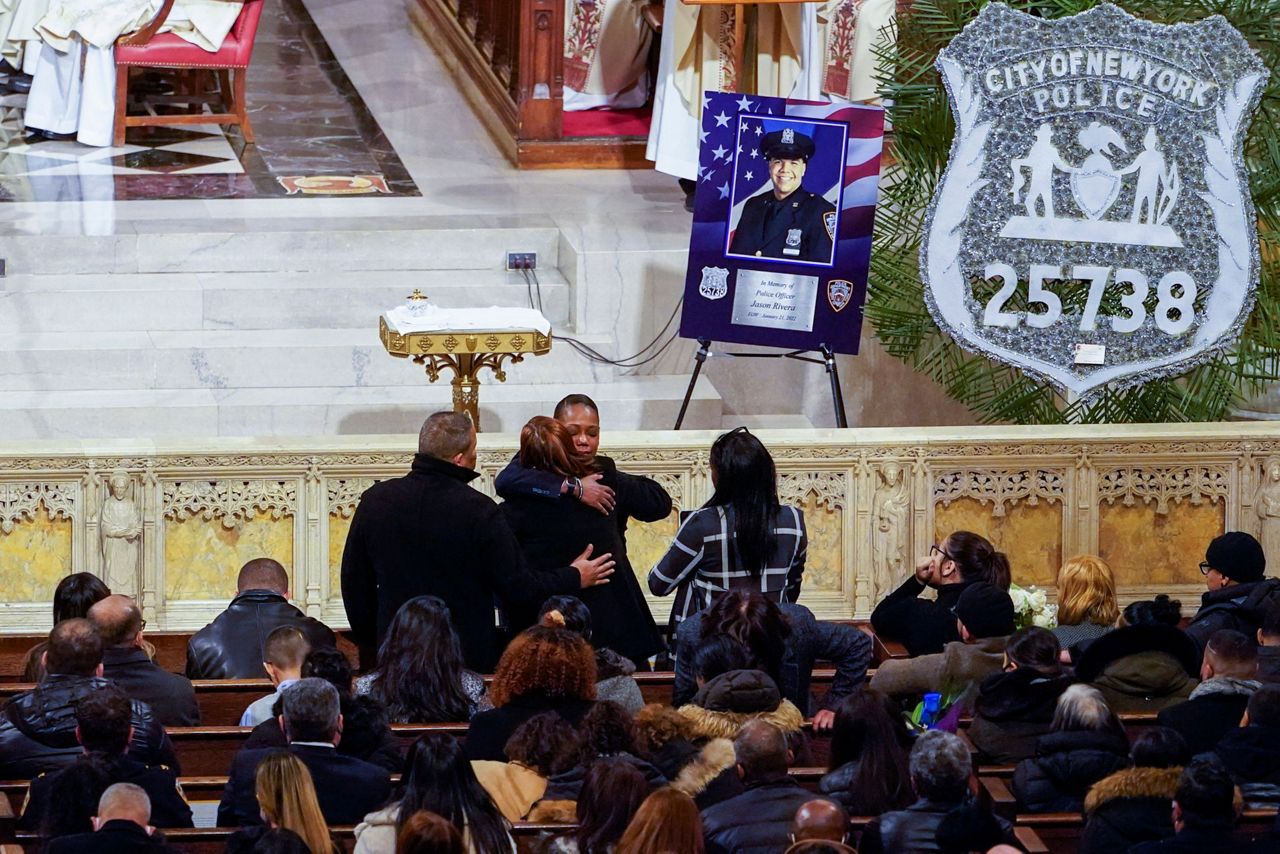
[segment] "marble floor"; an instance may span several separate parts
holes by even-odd
[[[26,140],[23,125],[24,94],[0,97],[0,201],[99,201],[274,198],[285,196],[309,199],[324,195],[418,195],[417,187],[301,1],[287,0],[271,5],[261,20],[248,79],[248,98],[257,143],[248,146],[238,129],[209,125],[129,128],[123,147],[95,148],[70,141]]]

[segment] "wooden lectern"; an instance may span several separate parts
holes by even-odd
[[[737,92],[745,94],[756,94],[756,67],[754,62],[748,65],[744,61],[745,57],[756,54],[756,39],[757,7],[761,5],[779,5],[811,2],[811,0],[755,0],[751,2],[724,3],[713,0],[680,0],[684,5],[705,6],[733,5],[735,9],[735,67],[738,73],[737,80]]]

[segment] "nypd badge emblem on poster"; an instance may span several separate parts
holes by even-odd
[[[1183,372],[1234,342],[1251,309],[1260,270],[1256,226],[1241,148],[1268,72],[1241,35],[1220,16],[1171,26],[1140,20],[1109,4],[1074,16],[1046,21],[991,2],[940,54],[937,61],[957,124],[949,162],[930,207],[920,258],[926,301],[936,323],[964,346],[1044,378],[1073,394],[1086,394],[1106,384],[1128,385]]]
[[[817,349],[824,344],[835,352],[856,353],[861,325],[861,311],[841,312],[849,306],[860,307],[865,293],[883,137],[884,112],[880,107],[800,101],[708,91],[704,99],[699,170],[680,334],[685,337],[799,349]]]

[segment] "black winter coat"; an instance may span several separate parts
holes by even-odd
[[[1280,806],[1280,729],[1255,725],[1233,729],[1220,739],[1214,752],[1223,762],[1240,788],[1247,806],[1261,808]]]
[[[30,691],[11,698],[0,717],[0,775],[5,779],[31,779],[42,773],[65,767],[81,756],[83,751],[76,737],[75,703],[92,691],[110,684],[109,680],[99,677],[48,675],[42,683]],[[147,765],[166,765],[180,773],[175,753],[164,729],[149,706],[134,699],[131,704],[133,733],[128,752],[130,756]]]
[[[1069,674],[1049,677],[1031,668],[1020,668],[1014,671],[992,674],[981,683],[975,703],[974,718],[967,735],[977,748],[982,764],[1012,764],[1034,756],[1037,739],[1049,732],[1058,699],[1074,679]]]
[[[1085,796],[1091,786],[1105,777],[1128,766],[1129,742],[1123,735],[1109,732],[1085,731],[1051,732],[1037,740],[1035,756],[1018,764],[1012,782],[1013,791],[1020,805],[1030,812],[1076,812],[1081,810]]]
[[[577,558],[588,544],[593,546],[592,557],[610,553],[616,562],[615,571],[608,584],[580,590],[574,594],[586,604],[592,615],[592,643],[615,650],[639,665],[662,649],[662,643],[651,613],[627,557],[615,511],[607,515],[577,501],[552,501],[536,495],[514,495],[501,504],[501,511],[520,546],[526,564],[536,576],[547,572],[550,576]],[[534,622],[543,601],[529,600],[514,604],[508,614],[513,629],[520,629]],[[618,475],[614,462],[606,457],[597,457],[604,485],[618,490]]]
[[[1239,726],[1250,697],[1249,693],[1207,693],[1161,710],[1157,716],[1157,724],[1173,729],[1183,736],[1192,755],[1212,751],[1224,735]]]
[[[814,795],[787,776],[749,783],[743,793],[706,809],[702,814],[706,854],[778,854],[790,845],[789,833],[792,821],[798,808],[809,800],[816,799]]]
[[[807,607],[790,603],[779,606],[792,631],[786,642],[777,681],[780,692],[808,716],[818,709],[832,709],[862,684],[873,655],[873,642],[866,632],[846,624],[817,620]],[[672,704],[677,707],[689,702],[697,691],[694,663],[701,637],[701,612],[695,612],[681,621],[676,633],[676,660]],[[814,703],[810,691],[812,672],[817,661],[830,662],[837,671],[829,689],[820,702]]]
[[[280,594],[269,590],[248,590],[239,593],[213,621],[193,635],[188,643],[186,673],[188,679],[239,679],[266,678],[262,651],[267,635],[279,626],[295,626],[304,632],[312,648],[335,646],[334,632],[322,623],[306,615]]]
[[[97,811],[98,799],[107,786],[117,783],[130,783],[141,787],[147,794],[151,803],[150,825],[159,828],[184,828],[193,826],[192,810],[180,793],[176,776],[172,770],[163,766],[147,766],[123,754],[116,756],[86,756],[56,772],[39,776],[31,781],[29,792],[18,826],[22,829],[39,831],[52,803],[59,803],[58,815],[62,816],[81,815],[84,826],[76,831],[64,830],[64,833],[92,830],[89,820]],[[68,775],[83,774],[97,775],[102,785],[100,790],[86,792],[83,782],[67,780]],[[87,797],[90,802],[80,802]]]
[[[912,657],[942,652],[946,644],[960,639],[956,625],[956,618],[952,610],[968,583],[964,582],[940,586],[937,590],[937,597],[933,600],[919,598],[926,588],[913,575],[877,605],[869,618],[877,635],[904,644]]]
[[[495,634],[494,607],[542,601],[557,593],[578,593],[580,575],[569,565],[533,573],[528,572],[513,534],[495,502],[467,484],[478,476],[477,472],[418,453],[407,476],[376,484],[364,493],[353,517],[342,559],[341,580],[343,600],[354,639],[366,649],[380,643],[396,611],[406,600],[421,595],[435,595],[446,602],[469,668],[482,673],[492,672],[501,650]]]
[[[1105,778],[1093,786],[1085,801],[1086,824],[1078,850],[1081,854],[1110,854],[1128,851],[1130,847],[1145,842],[1162,840],[1173,836],[1174,832],[1170,807],[1182,769],[1177,767],[1169,768],[1138,767],[1121,770]]]
[[[153,662],[143,649],[135,647],[127,649],[111,648],[105,649],[103,655],[104,677],[115,683],[131,698],[148,704],[161,724],[167,726],[196,726],[200,724],[200,712],[193,687],[189,679],[176,674],[168,673]]]
[[[464,747],[468,759],[506,762],[505,745],[516,729],[527,720],[543,712],[554,711],[567,721],[576,726],[593,705],[594,701],[563,698],[549,698],[536,693],[513,698],[504,706],[477,713],[470,721]]]
[[[1202,594],[1201,607],[1184,630],[1202,651],[1212,634],[1221,629],[1234,629],[1253,639],[1270,604],[1280,601],[1280,579],[1264,579],[1254,582],[1247,582],[1229,586]]]
[[[860,768],[860,760],[855,760],[846,763],[831,771],[820,778],[818,788],[821,793],[840,803],[850,816],[876,815],[893,810],[902,809],[911,803],[910,784],[904,768],[899,795],[896,801],[888,790],[884,780],[871,780],[871,786],[875,791],[868,792],[855,788]]]
[[[920,800],[905,809],[886,813],[869,823],[858,844],[859,854],[916,854],[920,852],[937,852],[941,850],[936,840],[937,828],[950,811],[966,806],[966,802]],[[1011,844],[1015,841],[1011,825],[1003,819],[995,817],[1005,834],[1005,841]]]
[[[45,850],[47,854],[172,854],[175,850],[166,844],[163,833],[157,832],[149,836],[141,826],[129,820],[117,819],[106,822],[98,832],[77,834],[50,840]]]

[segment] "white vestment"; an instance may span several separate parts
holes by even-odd
[[[25,125],[57,133],[76,133],[77,142],[95,146],[108,146],[112,143],[115,108],[115,81],[114,42],[123,34],[137,30],[154,17],[160,6],[159,0],[48,0],[48,11],[34,27],[42,41],[25,113]],[[211,52],[217,51],[239,14],[243,0],[176,0],[163,29]],[[20,0],[25,4],[41,0]]]
[[[658,171],[691,180],[697,177],[700,120],[704,91],[736,91],[734,60],[734,5],[687,6],[678,0],[670,0],[665,4],[657,87],[651,128],[646,154]],[[758,6],[757,54],[745,59],[754,63],[757,82],[755,94],[807,100],[820,96],[820,77],[817,59],[818,39],[815,3]]]
[[[821,61],[813,63],[820,73],[820,90],[833,101],[869,101],[877,98],[877,50],[890,43],[894,35],[896,0],[824,0],[817,13],[818,27],[822,48]]]
[[[649,0],[570,0],[566,5],[565,21],[563,110],[574,111],[603,107],[630,109],[643,106],[647,99],[649,79],[647,63],[653,33],[639,12]]]

